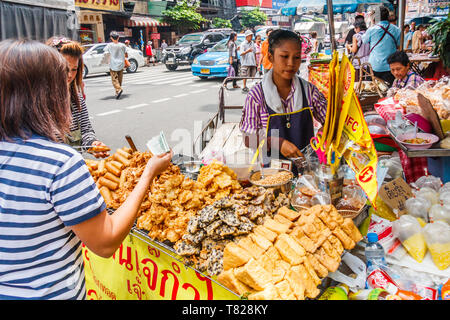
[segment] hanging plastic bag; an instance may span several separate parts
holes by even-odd
[[[439,198],[439,200],[441,203],[450,205],[450,188],[447,190],[440,191]]]
[[[424,236],[433,261],[439,270],[443,270],[447,268],[450,264],[450,226],[442,221],[438,221],[434,223],[427,224],[424,229]]]
[[[425,256],[427,247],[426,245],[424,236],[422,232],[422,228],[416,218],[410,215],[402,215],[400,218],[392,223],[393,231],[394,234],[400,241],[412,258],[419,262],[422,262]]]

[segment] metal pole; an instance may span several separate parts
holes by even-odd
[[[404,30],[405,20],[406,4],[406,0],[399,0],[399,5],[398,9],[399,15],[398,19],[400,31],[401,31],[400,44],[400,50],[403,50],[408,48],[404,48]]]
[[[335,35],[334,20],[333,9],[332,0],[327,0],[327,8],[329,24],[331,49],[333,53],[337,48],[335,40]]]

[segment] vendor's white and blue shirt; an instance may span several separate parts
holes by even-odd
[[[70,228],[97,215],[104,210],[106,206],[84,161],[80,154],[67,145],[57,143],[36,135],[27,140],[19,138],[9,141],[0,141],[0,300],[13,299],[85,299],[86,295],[81,241]]]

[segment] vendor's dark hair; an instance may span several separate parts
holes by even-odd
[[[279,29],[275,30],[269,35],[268,40],[269,45],[268,48],[269,53],[274,54],[274,49],[280,45],[283,41],[289,40],[297,42],[299,43],[300,49],[302,44],[302,39],[299,35],[294,32],[287,30],[282,29]]]
[[[400,63],[404,66],[408,66],[408,65],[410,62],[409,58],[406,52],[404,51],[397,51],[395,52],[389,56],[387,60],[388,64],[396,63],[396,62]]]
[[[365,19],[363,15],[359,14],[360,15],[356,15],[355,18],[355,22],[359,21],[357,20],[362,21],[360,20],[364,21]]]
[[[67,82],[69,68],[66,59],[56,50],[40,42],[27,40],[11,40],[0,41],[0,140],[7,140],[17,137],[28,139],[33,134],[41,135],[55,141],[59,141],[59,137],[63,136],[70,131],[71,117],[69,94]]]
[[[367,29],[367,27],[365,22],[363,21],[357,21],[354,26],[356,27],[354,28],[358,28],[362,31],[368,30]]]
[[[390,13],[388,9],[389,8],[387,8],[383,6],[381,7],[380,8],[380,20],[383,21],[388,21]]]

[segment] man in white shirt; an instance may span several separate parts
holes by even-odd
[[[115,89],[116,99],[119,99],[123,92],[122,85],[123,76],[123,72],[125,65],[125,60],[128,56],[125,44],[119,42],[119,36],[117,32],[113,31],[110,35],[112,42],[107,45],[105,49],[105,57],[109,58],[110,72],[112,83]]]
[[[245,39],[240,46],[241,73],[243,77],[254,77],[256,74],[257,65],[256,60],[256,49],[252,40],[253,36],[253,32],[250,30],[245,31]],[[246,94],[249,90],[246,85],[247,79],[243,79],[243,87],[242,92]]]

